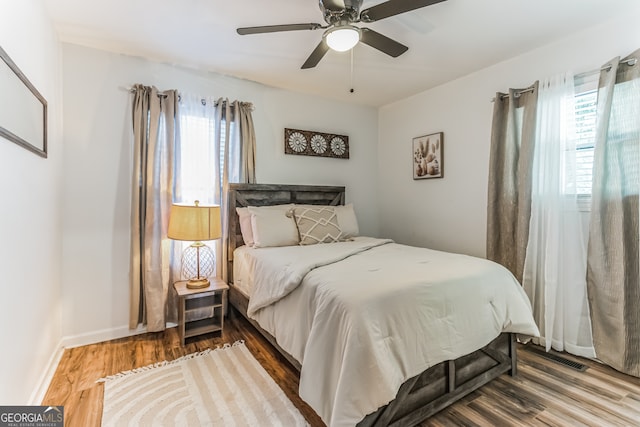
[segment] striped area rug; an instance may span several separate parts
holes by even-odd
[[[102,426],[299,426],[308,426],[304,418],[274,381],[249,352],[244,343],[240,341],[232,345],[227,344],[221,348],[192,354],[170,362],[162,362],[154,365],[125,372],[99,380],[105,383]]]

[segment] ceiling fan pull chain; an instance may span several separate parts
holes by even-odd
[[[352,93],[356,92],[355,91],[353,87],[353,78],[354,58],[354,49],[353,47],[350,51],[350,88],[349,92]]]

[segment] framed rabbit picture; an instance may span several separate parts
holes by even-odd
[[[443,132],[440,132],[414,138],[412,146],[413,150],[413,179],[443,178]]]

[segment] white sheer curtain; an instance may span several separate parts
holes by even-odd
[[[255,182],[255,136],[251,114],[253,106],[249,103],[213,98],[190,94],[181,94],[178,125],[179,142],[177,151],[176,168],[175,202],[184,203],[192,203],[197,199],[203,204],[216,204],[221,206],[222,226],[222,238],[208,244],[216,251],[217,277],[226,278],[226,246],[227,228],[226,189],[229,182]]]
[[[580,211],[576,189],[576,146],[574,90],[574,77],[570,72],[541,81],[539,89],[535,145],[532,174],[531,215],[523,278],[523,287],[532,302],[534,316],[541,333],[538,344],[560,351],[565,351],[585,357],[595,357],[593,346],[586,290],[586,269],[588,212]]]
[[[176,203],[192,203],[197,199],[202,204],[219,204],[220,200],[216,197],[220,192],[215,188],[219,186],[220,162],[220,152],[215,142],[216,125],[215,120],[215,100],[197,95],[180,93],[178,125],[179,145],[177,150],[176,169],[176,179],[174,197]]]
[[[223,176],[227,165],[232,179],[237,180],[237,166],[230,166],[238,163],[236,158],[230,162],[225,159],[225,147],[238,145],[237,135],[233,135],[232,125],[227,126],[226,122],[217,111],[217,102],[214,98],[191,94],[181,93],[180,98],[178,124],[179,122],[179,146],[176,164],[176,185],[174,201],[178,203],[184,203],[193,204],[196,199],[203,205],[222,205],[222,196]],[[216,255],[216,275],[220,278],[222,271],[221,245],[217,242],[203,242],[213,249]],[[181,249],[185,248],[192,242],[181,242]]]

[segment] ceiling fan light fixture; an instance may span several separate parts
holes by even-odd
[[[351,49],[360,41],[360,32],[358,28],[350,25],[344,25],[331,28],[325,32],[324,36],[327,44],[333,51],[343,52]]]

